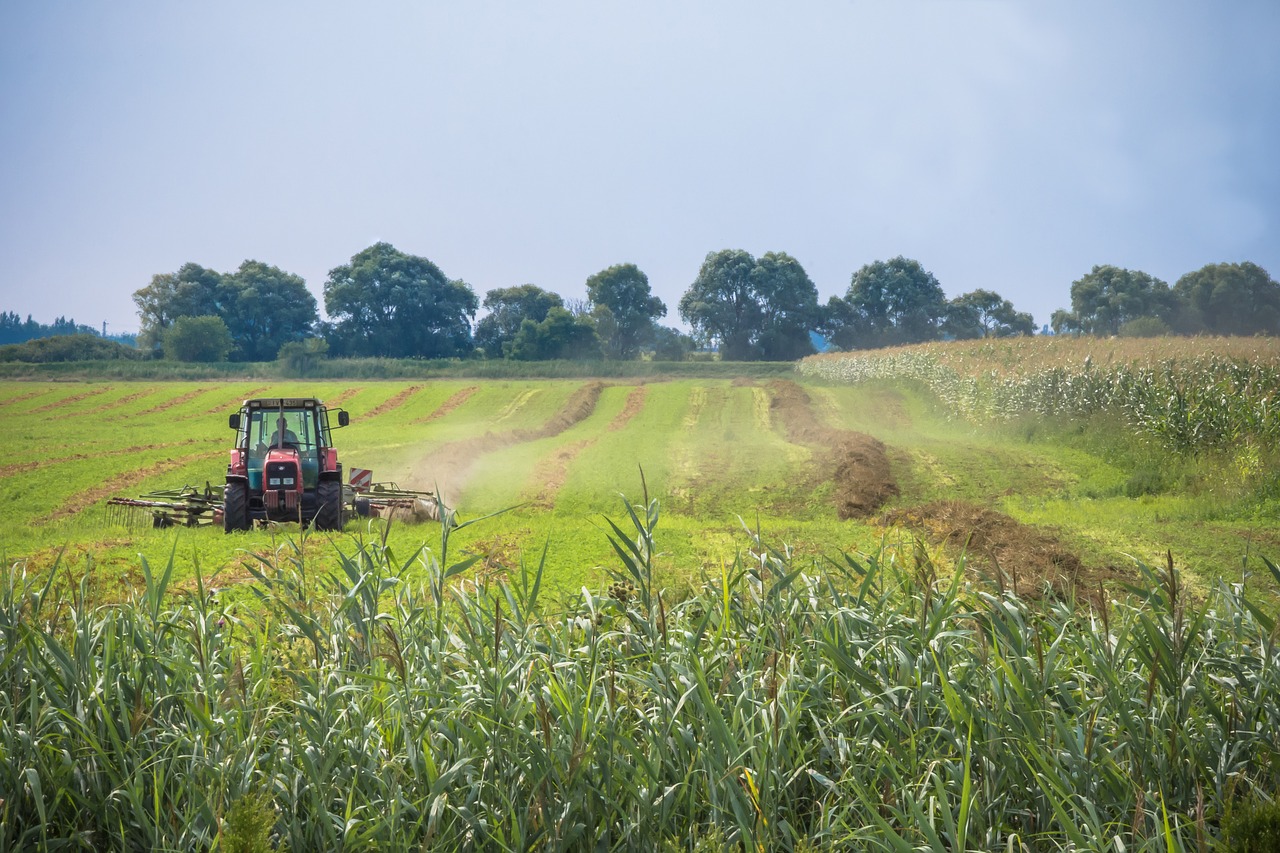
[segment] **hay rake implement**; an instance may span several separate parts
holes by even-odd
[[[222,524],[224,490],[206,483],[203,488],[188,486],[176,489],[152,491],[132,498],[114,497],[107,500],[107,523],[132,528],[146,527],[165,528],[177,526],[192,527]],[[343,486],[343,521],[356,517],[388,518],[394,515],[401,520],[438,521],[441,516],[439,500],[433,492],[404,489],[394,482],[380,483],[358,480],[353,471],[352,483]]]
[[[109,522],[128,527],[150,526],[159,528],[175,526],[190,527],[220,523],[223,503],[223,491],[206,483],[203,489],[186,485],[178,489],[152,491],[134,498],[112,497],[107,502],[107,516]]]

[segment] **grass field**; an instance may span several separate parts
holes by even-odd
[[[613,557],[602,520],[623,511],[622,493],[637,496],[644,485],[663,507],[663,542],[657,565],[661,583],[680,590],[741,549],[746,525],[817,559],[880,546],[924,547],[940,560],[953,560],[962,536],[945,525],[973,525],[972,511],[995,513],[1010,530],[969,548],[987,548],[993,561],[1021,557],[1019,549],[1060,548],[1079,561],[1091,582],[1128,576],[1135,558],[1156,563],[1167,549],[1196,582],[1238,574],[1248,558],[1280,552],[1267,460],[1212,452],[1191,456],[1162,449],[1104,411],[1073,417],[984,420],[955,418],[911,367],[903,377],[875,376],[856,382],[804,379],[799,403],[794,379],[692,378],[655,381],[570,379],[277,382],[10,382],[0,384],[0,407],[15,453],[0,470],[0,542],[6,557],[39,574],[65,547],[72,557],[92,556],[106,597],[136,582],[138,555],[160,562],[177,549],[183,577],[191,575],[195,558],[217,583],[236,584],[247,576],[243,566],[280,545],[289,527],[229,537],[212,528],[166,530],[110,525],[102,504],[107,497],[182,485],[220,484],[229,440],[226,418],[247,395],[312,394],[349,410],[353,424],[337,434],[345,464],[374,469],[376,479],[441,491],[463,520],[506,511],[460,532],[456,544],[483,557],[476,571],[502,573],[549,546],[548,584],[565,595],[600,582]],[[958,354],[947,347],[922,351],[934,361],[981,375],[1082,362],[1098,354],[1063,342],[1017,342],[1004,355],[992,344]],[[883,441],[889,474],[849,466],[831,449],[855,434]],[[840,490],[850,482],[877,478],[893,481],[882,505],[842,518]],[[392,523],[388,542],[405,554],[435,539],[429,527]],[[352,522],[334,544],[349,549],[352,537],[382,537],[384,522]],[[1133,364],[1137,353],[1103,341],[1111,362]],[[334,552],[326,537],[311,537],[307,547]]]

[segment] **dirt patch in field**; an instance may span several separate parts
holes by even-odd
[[[58,409],[107,392],[109,387],[102,387],[69,396],[29,410],[29,413],[38,413]]]
[[[47,515],[35,521],[37,525],[47,524],[77,514],[101,500],[119,494],[132,490],[136,485],[151,477],[161,475],[180,468],[195,461],[210,459],[214,455],[210,452],[203,452],[167,460],[159,461],[148,466],[119,474],[96,487],[76,494],[61,506]]]
[[[498,433],[490,432],[446,444],[420,461],[409,475],[410,487],[431,490],[440,489],[447,504],[455,501],[473,464],[480,456],[511,446],[558,435],[591,415],[605,386],[600,382],[591,382],[579,387],[556,414],[541,427],[515,429]]]
[[[444,418],[463,404],[479,391],[479,386],[468,386],[456,392],[429,414],[412,422],[416,424],[429,423]]]
[[[796,383],[788,380],[775,380],[768,385],[771,397],[770,408],[774,421],[782,423],[789,441],[813,448],[823,479],[830,479],[835,485],[835,503],[838,516],[841,520],[870,517],[887,501],[900,493],[885,445],[874,437],[858,432],[833,428],[822,423],[814,412],[812,401],[807,392]]]
[[[648,390],[646,385],[639,385],[629,393],[622,410],[613,419],[606,429],[612,431],[618,431],[622,429],[643,410],[647,396]]]
[[[1101,584],[1120,575],[1115,569],[1092,569],[1050,532],[1024,524],[1000,512],[960,501],[940,501],[917,507],[890,511],[881,516],[881,523],[911,529],[933,545],[940,545],[956,555],[962,552],[966,555],[966,565],[981,572],[1000,586],[1027,598],[1040,598],[1048,594],[1058,598],[1072,598],[1099,604]]]
[[[418,385],[414,385],[398,393],[394,396],[380,404],[366,414],[365,417],[374,417],[382,415],[394,410],[400,407],[406,403],[408,399],[421,390],[423,386]]]

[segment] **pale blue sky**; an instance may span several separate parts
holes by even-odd
[[[0,0],[0,307],[47,322],[59,314],[118,331],[138,327],[131,292],[190,260],[226,272],[252,257],[303,276],[319,301],[327,271],[378,239],[427,257],[477,291],[532,282],[571,298],[583,296],[585,278],[612,263],[636,262],[676,318],[676,306],[707,252],[727,248],[790,252],[805,267],[824,298],[843,291],[860,265],[902,254],[920,261],[952,296],[980,287],[995,289],[1043,324],[1055,308],[1069,307],[1069,284],[1101,262],[1145,270],[1169,282],[1209,262],[1252,260],[1280,278],[1280,1],[904,0],[873,2],[346,2]]]

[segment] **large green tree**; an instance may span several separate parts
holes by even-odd
[[[235,273],[225,274],[189,262],[174,273],[153,276],[151,283],[133,294],[141,320],[140,347],[153,350],[160,348],[167,330],[180,317],[217,317],[223,321],[232,339],[231,357],[240,361],[265,361],[274,359],[281,345],[308,337],[318,321],[317,304],[302,278],[260,261],[246,260]]]
[[[935,340],[941,335],[941,325],[947,314],[947,301],[939,281],[917,261],[899,256],[887,261],[878,261],[865,265],[853,274],[849,288],[844,299],[834,298],[828,303],[827,329],[837,344],[845,348],[871,348]]]
[[[612,359],[634,359],[639,353],[640,349],[653,342],[656,319],[666,316],[667,308],[659,297],[652,295],[647,277],[635,264],[627,263],[612,266],[589,277],[586,283],[589,304],[603,319],[610,333],[603,337],[602,344],[605,356]]]
[[[741,250],[722,250],[707,255],[694,282],[682,297],[678,307],[680,315],[692,328],[696,337],[709,344],[718,344],[721,357],[726,360],[747,360],[753,357],[752,338],[759,327],[762,311],[752,287],[751,274],[755,267],[755,259],[748,252]]]
[[[472,349],[470,322],[480,306],[474,292],[465,282],[449,280],[431,260],[402,252],[382,241],[354,255],[349,263],[332,269],[324,288],[325,307],[332,320],[333,350],[355,356],[440,358],[464,355]]]
[[[1190,333],[1203,332],[1226,335],[1280,334],[1280,284],[1273,280],[1266,270],[1251,262],[1211,264],[1181,277],[1172,288],[1179,303],[1176,322],[1178,330]]]
[[[490,358],[503,358],[525,319],[538,323],[543,322],[551,308],[564,307],[563,299],[558,295],[531,284],[527,284],[516,287],[500,288],[487,291],[482,305],[489,313],[477,322],[475,333],[475,343]]]
[[[552,307],[540,323],[526,318],[509,346],[509,357],[514,360],[530,361],[556,359],[592,360],[601,358],[601,347],[593,323],[587,317],[574,315],[563,307]]]
[[[755,343],[760,359],[774,361],[794,360],[813,354],[815,350],[808,332],[817,325],[819,318],[818,296],[816,287],[798,261],[790,255],[780,252],[768,252],[759,259],[751,275],[753,288],[761,306],[761,321]]]
[[[1072,312],[1055,312],[1052,322],[1056,331],[1077,331],[1095,335],[1116,335],[1125,324],[1138,318],[1155,317],[1167,322],[1174,312],[1175,301],[1172,292],[1166,283],[1142,271],[1130,270],[1109,265],[1096,265],[1089,273],[1071,285]]]
[[[1016,311],[1011,302],[993,291],[979,289],[952,299],[947,305],[946,315],[942,325],[943,332],[956,339],[968,339],[1030,335],[1034,333],[1034,320],[1030,314]]]
[[[770,252],[758,260],[744,250],[724,250],[708,254],[695,280],[680,301],[679,310],[681,316],[704,343],[717,343],[724,360],[789,359],[812,353],[808,332],[818,321],[816,288],[799,263],[788,254]]]
[[[223,314],[236,348],[233,356],[240,361],[267,361],[275,359],[283,344],[306,340],[312,333],[318,321],[317,302],[301,277],[256,260],[245,260],[234,274],[223,277],[224,305]]]
[[[186,263],[177,272],[153,275],[149,285],[134,292],[133,299],[138,308],[140,320],[139,347],[159,354],[165,330],[179,317],[215,316],[223,317],[226,294],[221,273],[194,263]]]

